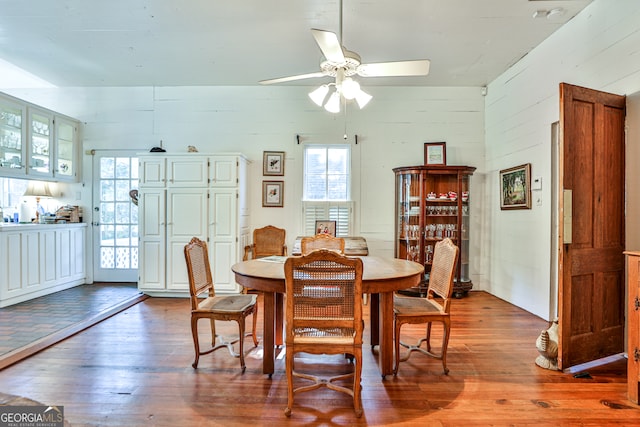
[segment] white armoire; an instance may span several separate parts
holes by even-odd
[[[188,296],[188,278],[183,248],[194,236],[207,242],[212,273],[216,291],[222,293],[239,293],[241,288],[235,282],[231,266],[242,259],[243,248],[249,241],[249,215],[246,177],[248,160],[242,154],[209,154],[195,153],[181,154],[159,153],[147,153],[139,156],[139,278],[138,289],[151,296]]]

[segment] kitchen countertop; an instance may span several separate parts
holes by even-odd
[[[14,231],[18,229],[23,230],[37,230],[54,228],[67,227],[85,227],[89,224],[85,223],[59,223],[51,224],[29,223],[6,223],[2,222],[4,223],[0,223],[0,232]]]

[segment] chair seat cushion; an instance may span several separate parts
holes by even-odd
[[[436,302],[427,298],[405,297],[394,295],[394,313],[408,315],[431,314],[445,314],[441,306]]]
[[[209,297],[201,301],[198,305],[198,311],[217,312],[240,312],[255,304],[257,300],[257,295],[253,294],[243,294],[239,295],[230,295]]]

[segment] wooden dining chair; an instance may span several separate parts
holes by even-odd
[[[270,225],[265,226],[265,227],[254,229],[253,234],[253,243],[244,247],[243,261],[276,255],[277,256],[287,256],[286,235],[286,230]]]
[[[306,255],[315,250],[322,249],[332,250],[340,254],[344,254],[345,242],[343,238],[333,236],[326,234],[317,234],[316,236],[304,237],[301,240],[301,251],[302,255]]]
[[[254,346],[258,345],[256,330],[258,311],[257,296],[248,294],[216,296],[210,266],[206,242],[195,237],[184,247],[184,251],[188,273],[191,305],[191,327],[195,353],[195,359],[192,366],[196,369],[201,355],[205,355],[222,348],[226,347],[234,357],[239,357],[242,371],[245,372],[244,349],[244,338],[250,334],[253,338]],[[222,321],[237,321],[239,329],[238,338],[228,342],[221,336],[216,333],[215,320]],[[211,333],[211,348],[205,351],[200,351],[198,332],[198,320],[203,319],[210,319]],[[251,333],[245,333],[245,320],[249,315],[253,315],[253,324]],[[239,345],[239,352],[235,352],[233,346],[237,341]]]
[[[446,366],[446,357],[450,331],[450,308],[459,249],[448,237],[435,245],[433,260],[429,280],[426,298],[422,298],[394,295],[394,309],[395,355],[394,375],[398,374],[399,362],[407,360],[413,351],[417,351],[442,361],[444,373],[448,374],[449,370]],[[421,324],[426,322],[426,337],[422,338],[414,345],[404,344],[400,339],[401,327],[405,324]],[[433,322],[439,322],[443,324],[443,332],[441,349],[440,353],[432,353],[431,348],[431,327]],[[400,345],[409,349],[407,353],[402,359],[400,355]],[[420,346],[426,341],[426,350]]]
[[[362,416],[361,393],[362,351],[363,321],[362,316],[362,261],[357,258],[348,258],[329,250],[317,250],[305,256],[288,258],[285,263],[286,301],[286,371],[288,391],[288,399],[285,415],[290,417],[295,393],[311,391],[323,386],[336,391],[352,396],[356,417]],[[295,355],[300,352],[314,354],[345,354],[353,358],[355,364],[351,372],[326,379],[307,372],[311,367],[302,372],[295,369]],[[294,388],[294,377],[314,382]],[[334,383],[353,377],[353,382],[351,388]]]

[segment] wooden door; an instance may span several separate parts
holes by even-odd
[[[560,213],[572,213],[571,219],[565,218],[565,227],[560,229],[559,280],[559,367],[563,369],[624,351],[624,220],[625,161],[624,147],[625,97],[596,91],[563,83],[560,87],[560,190]]]

